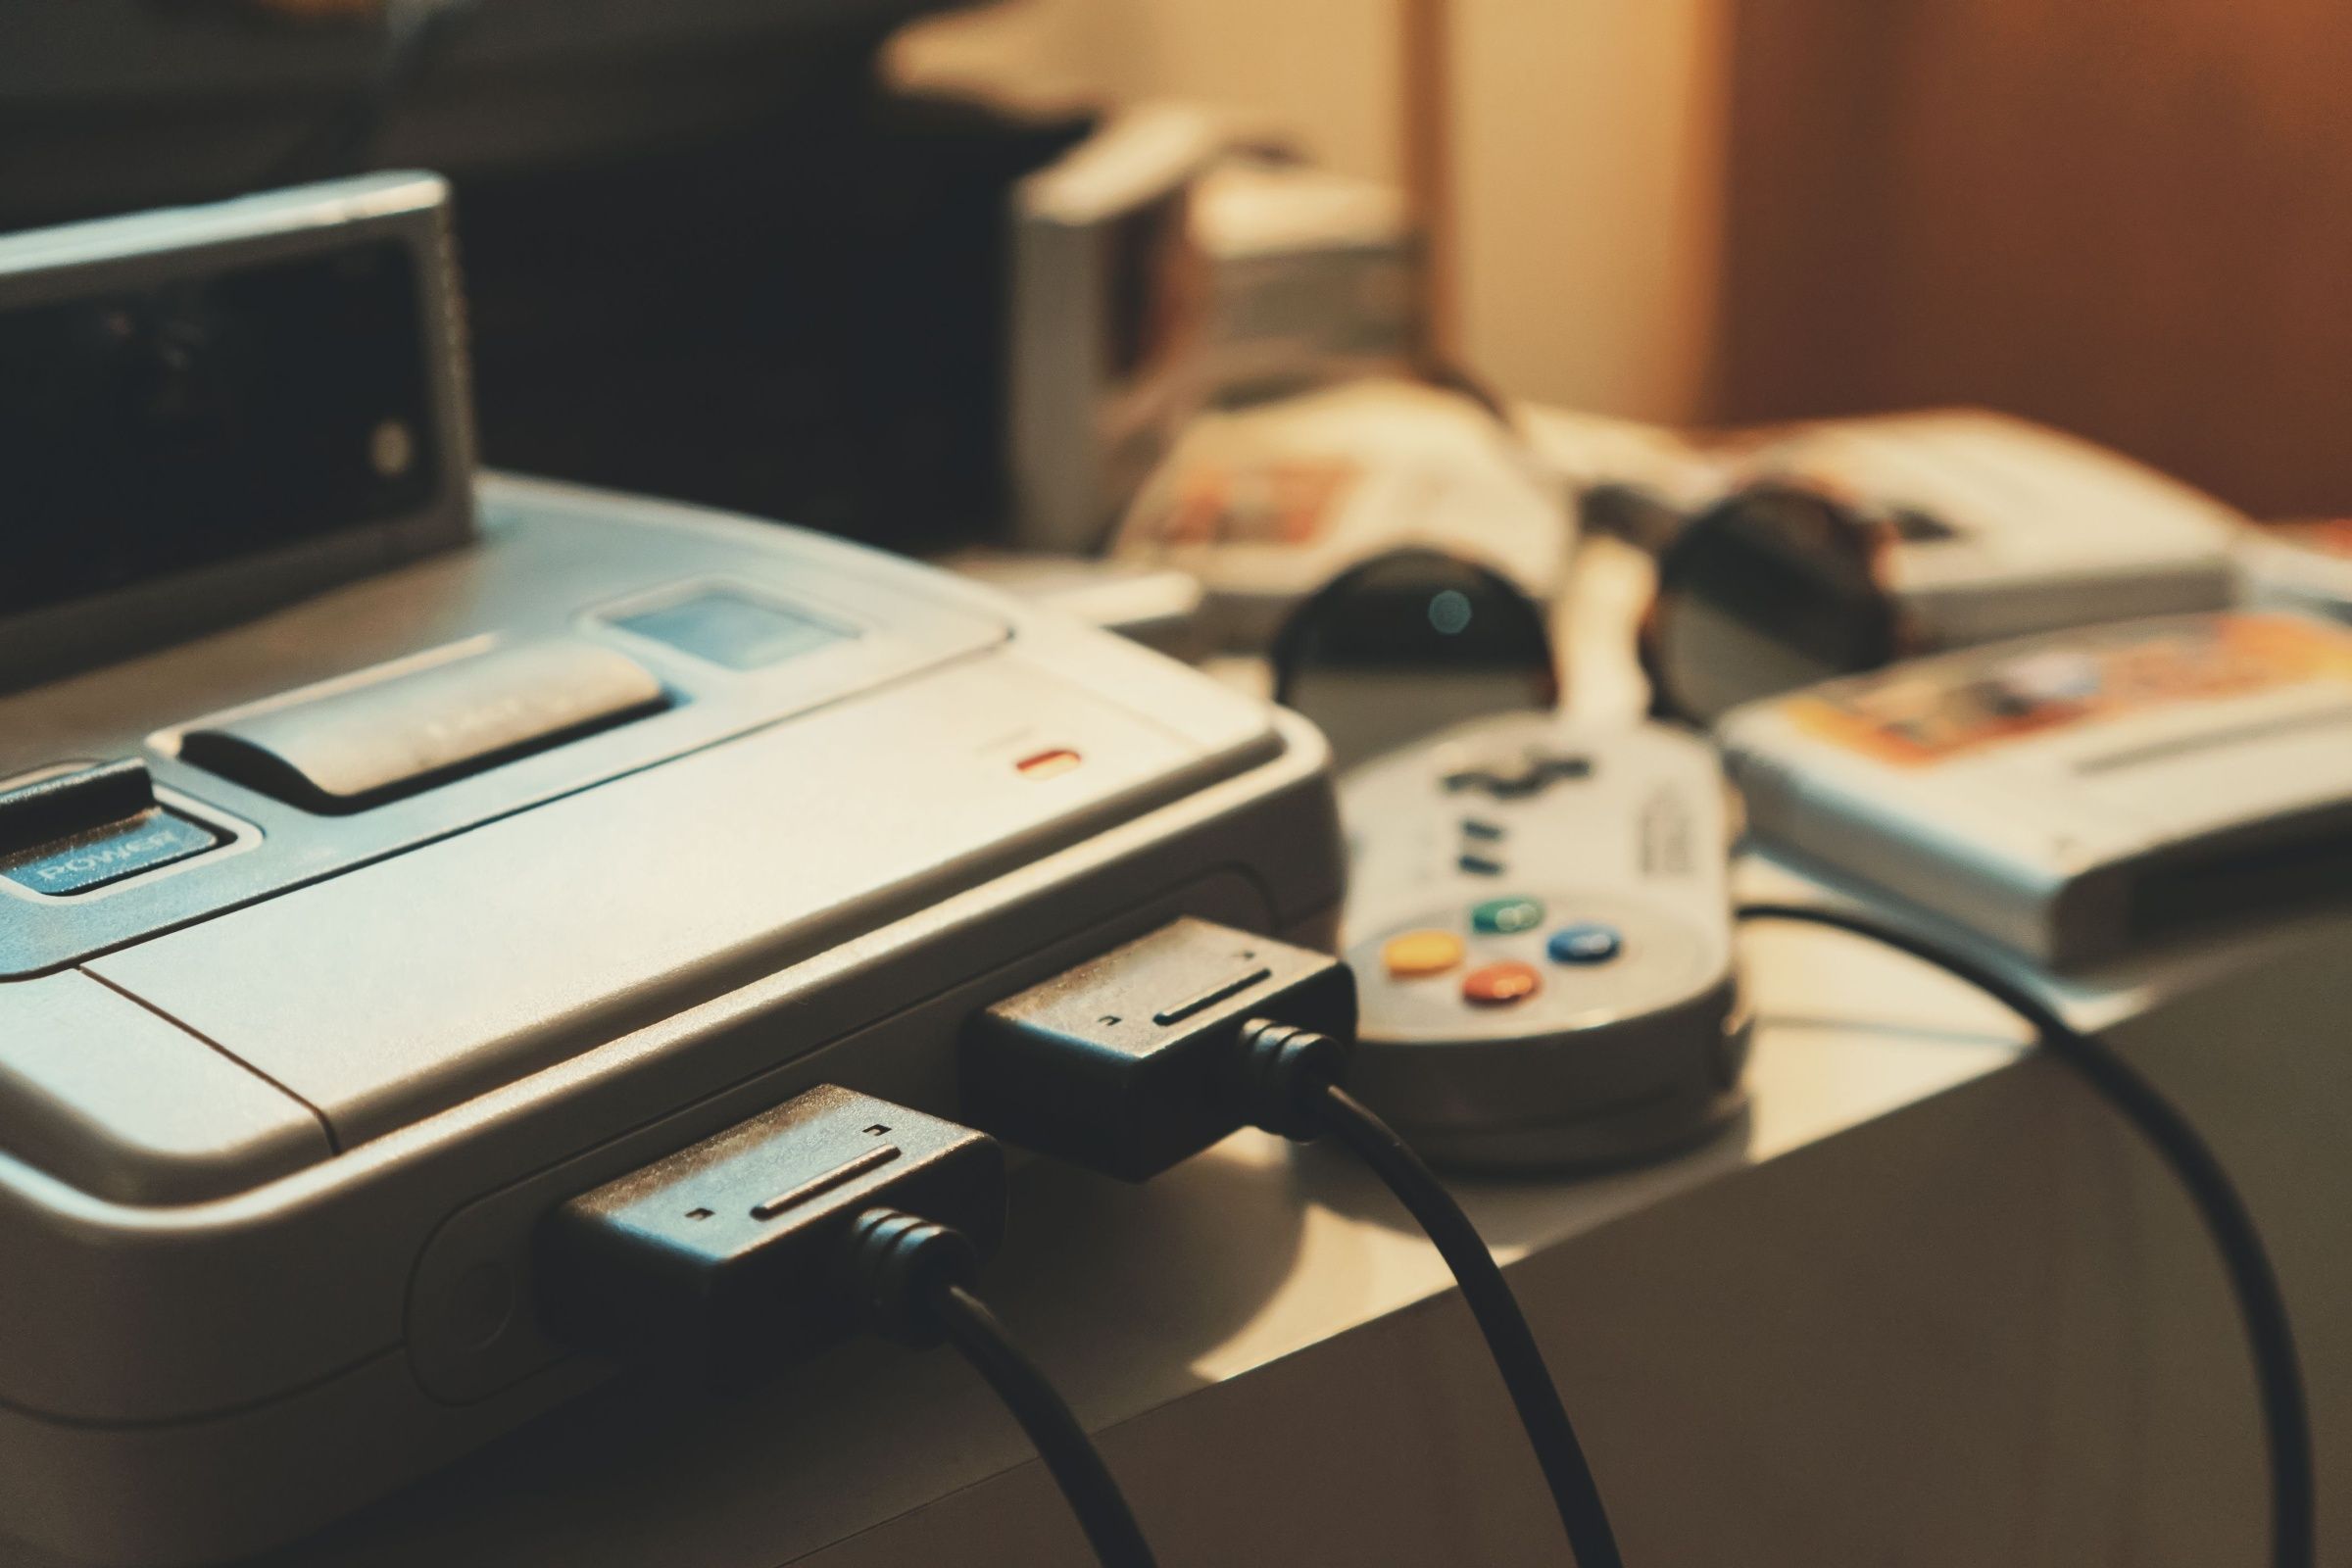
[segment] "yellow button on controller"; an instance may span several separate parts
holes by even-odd
[[[1390,977],[1396,979],[1423,978],[1443,974],[1459,964],[1465,956],[1465,944],[1459,936],[1449,931],[1423,929],[1402,934],[1386,941],[1381,950],[1382,961]]]

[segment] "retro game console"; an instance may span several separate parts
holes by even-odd
[[[1653,1157],[1692,1144],[1731,1121],[1741,1109],[1749,1026],[1736,968],[1728,887],[1729,833],[1722,771],[1703,743],[1663,726],[1603,727],[1514,713],[1465,724],[1348,772],[1341,787],[1351,858],[1344,949],[1358,977],[1360,1016],[1348,1086],[1437,1161],[1477,1169],[1592,1168]]]
[[[2231,612],[2120,623],[1921,660],[1751,706],[1728,714],[1718,733],[1757,835],[1811,861],[1898,897],[2038,962],[2068,970],[2303,908],[2352,887],[2352,628],[2287,613]]]
[[[471,471],[437,179],[404,174],[0,241],[0,343],[41,342],[122,416],[116,456],[141,468],[95,522],[73,481],[100,453],[89,435],[45,469],[44,514],[12,514],[12,553],[36,524],[50,579],[10,578],[0,619],[0,1532],[31,1551],[117,1564],[217,1561],[294,1537],[584,1391],[611,1371],[549,1341],[533,1306],[530,1235],[550,1206],[825,1081],[954,1113],[953,1037],[969,1010],[1182,913],[1327,946],[1344,869],[1324,748],[1311,729],[1142,648],[946,573],[804,531],[695,509]],[[186,395],[154,396],[156,346],[233,347]],[[324,330],[346,358],[292,399],[271,391]],[[286,267],[312,289],[247,288],[251,270]]]

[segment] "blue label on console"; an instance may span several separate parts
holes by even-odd
[[[2,867],[0,874],[21,886],[43,894],[66,895],[81,892],[192,856],[215,847],[219,840],[213,832],[191,821],[160,809]]]
[[[749,671],[774,664],[857,635],[739,593],[713,589],[664,607],[617,618],[612,623],[730,669]]]

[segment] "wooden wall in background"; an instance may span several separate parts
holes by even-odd
[[[1722,177],[1723,65],[1733,0],[1446,0],[1452,190],[1461,356],[1482,377],[1516,397],[1677,424],[1701,415],[1711,365]],[[900,82],[1037,105],[1172,97],[1220,105],[1286,136],[1330,168],[1390,180],[1402,175],[1403,0],[1004,0],[916,24],[894,41],[891,65]]]
[[[1723,321],[1711,412],[1733,421],[1959,402],[2007,408],[2115,445],[2261,514],[2352,513],[2352,7],[2339,0],[1739,0],[1733,42]]]

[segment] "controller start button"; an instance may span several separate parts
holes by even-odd
[[[1425,929],[1405,933],[1390,939],[1381,949],[1381,958],[1389,976],[1396,979],[1425,978],[1445,973],[1461,962],[1465,955],[1465,945],[1459,936],[1449,931]]]
[[[1514,960],[1493,963],[1474,970],[1463,978],[1461,985],[1462,996],[1466,1002],[1479,1006],[1498,1006],[1516,1004],[1536,994],[1542,988],[1541,976],[1531,965]]]

